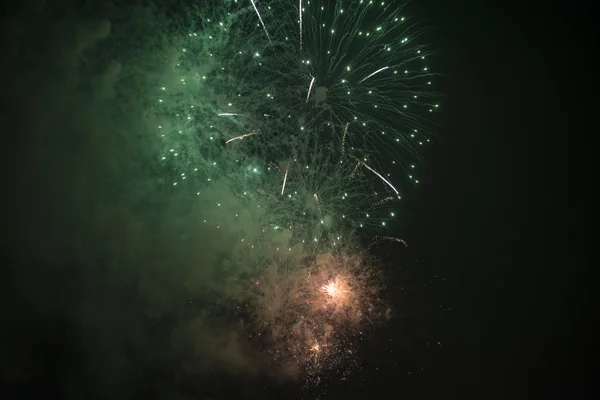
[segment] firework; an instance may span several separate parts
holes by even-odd
[[[380,165],[372,165],[376,169],[383,168],[382,174],[391,174],[396,168],[381,162],[381,154],[403,167],[414,183],[417,179],[413,167],[420,147],[429,141],[431,136],[431,114],[437,110],[437,95],[432,86],[436,74],[430,70],[429,61],[431,50],[421,37],[428,31],[405,14],[404,6],[398,1],[378,2],[357,0],[331,2],[305,1],[296,4],[276,1],[261,3],[263,19],[270,30],[274,47],[263,54],[265,74],[269,80],[268,86],[271,96],[277,99],[277,113],[293,134],[301,130],[304,137],[312,132],[320,137],[319,143],[331,143],[343,135],[351,154],[367,162],[377,154]]]
[[[419,149],[432,137],[431,113],[437,110],[437,95],[432,85],[435,74],[430,70],[429,61],[431,50],[423,39],[426,29],[406,16],[403,5],[398,2],[370,2],[357,0],[328,3],[309,1],[294,3],[275,1],[253,3],[256,17],[260,16],[257,25],[268,31],[269,45],[254,52],[260,55],[259,63],[250,63],[244,71],[255,69],[251,86],[246,92],[252,95],[231,97],[231,106],[239,113],[254,110],[255,115],[269,114],[269,118],[254,119],[246,129],[260,128],[266,134],[244,143],[249,152],[268,162],[278,162],[283,159],[292,160],[290,172],[285,178],[288,194],[295,194],[290,189],[296,180],[298,187],[325,186],[330,196],[322,194],[323,204],[330,204],[338,209],[338,213],[329,214],[330,219],[354,228],[385,229],[393,214],[390,208],[381,206],[389,202],[388,190],[394,191],[396,201],[401,197],[397,186],[407,180],[418,184]],[[307,229],[307,237],[319,230],[317,225],[326,223],[323,218],[314,218],[313,228]],[[355,204],[354,210],[344,210],[336,199]],[[356,175],[356,167],[367,169],[368,174]]]
[[[259,284],[255,287],[256,295],[252,304],[254,315],[255,327],[268,342],[270,351],[279,363],[296,363],[312,374],[328,370],[350,358],[354,340],[361,335],[361,331],[382,318],[381,301],[379,297],[382,287],[382,280],[375,263],[364,254],[345,248],[336,252],[322,253],[309,259],[303,259],[292,256],[270,265]]]
[[[245,296],[252,313],[250,325],[255,335],[279,364],[296,365],[301,370],[316,373],[353,357],[349,350],[364,326],[382,319],[379,296],[382,282],[375,263],[364,253],[358,250],[357,231],[363,228],[388,240],[406,243],[385,233],[403,182],[419,183],[416,174],[420,148],[432,138],[431,114],[438,109],[429,62],[430,50],[424,40],[425,29],[405,15],[403,6],[396,2],[376,2],[356,0],[329,2],[248,1],[247,5],[202,15],[197,27],[174,41],[177,51],[164,80],[156,87],[155,132],[161,143],[160,161],[173,186],[186,186],[206,206],[198,209],[199,221],[219,230],[226,224],[236,256],[229,259],[248,265],[244,272],[253,271],[252,285]],[[228,211],[218,207],[228,202],[214,193],[227,193],[239,209],[240,204],[252,211],[252,223],[242,230]]]
[[[214,173],[213,162],[228,166],[232,153],[223,160],[219,142],[233,146],[239,169],[244,162],[254,171],[266,171],[269,164],[286,164],[285,173],[261,175],[263,182],[257,183],[273,210],[272,226],[292,226],[300,240],[321,240],[324,232],[333,239],[344,229],[385,230],[393,214],[387,190],[393,190],[398,201],[399,168],[408,171],[408,179],[416,183],[417,149],[430,138],[429,112],[436,110],[435,95],[430,84],[434,75],[428,68],[429,49],[420,38],[425,30],[405,16],[403,7],[396,2],[382,3],[343,1],[332,3],[267,1],[243,6],[233,12],[209,13],[202,21],[202,29],[190,33],[181,44],[180,57],[173,65],[179,76],[174,88],[162,86],[161,101],[168,90],[177,101],[165,101],[160,105],[166,109],[156,125],[165,143],[164,160],[174,167],[174,179],[196,167]],[[323,201],[311,206],[310,197],[316,193]],[[179,95],[182,88],[195,94],[193,98]],[[287,196],[287,200],[279,199],[276,194]],[[243,45],[235,40],[244,37]]]

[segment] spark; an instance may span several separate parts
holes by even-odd
[[[383,180],[389,187],[393,189],[396,194],[399,195],[399,193],[397,189],[386,179],[379,173],[365,163],[359,160],[355,157],[352,158],[355,158],[358,162],[358,163],[363,165],[364,166]]]
[[[361,164],[361,163],[362,162],[358,161],[353,170],[351,174],[351,177],[354,177],[358,168]]]
[[[216,115],[220,116],[243,116],[243,114],[235,113],[220,113]]]
[[[289,161],[285,172],[283,183],[281,194],[283,195],[284,193],[286,182],[288,173],[289,165]]]
[[[302,7],[302,0],[299,0],[299,43],[300,53],[302,50]]]
[[[265,25],[261,16],[257,8],[254,0],[251,0],[251,2],[255,10],[260,21],[268,39],[270,45],[273,47],[271,40],[271,39]]]
[[[370,74],[364,78],[360,81],[358,82],[359,84],[363,82],[374,75],[385,70],[389,69],[389,66],[387,66],[382,68]]]
[[[314,84],[315,78],[316,77],[313,77],[310,83],[308,90],[306,101],[307,104],[309,101],[310,96],[313,84]]]
[[[406,241],[402,239],[395,237],[388,236],[384,236],[380,239],[386,240],[398,242],[402,244],[406,247],[408,247],[408,245]]]
[[[382,205],[391,201],[395,201],[399,199],[397,196],[389,196],[380,200],[373,204],[373,206],[378,206]]]
[[[349,123],[346,123],[342,139],[342,153],[341,151],[342,158],[345,154],[345,138],[348,131],[348,129]]]
[[[244,138],[250,136],[257,134],[259,132],[254,131],[252,132],[241,135],[238,136],[230,139],[226,141],[226,144],[235,140],[239,140]]]

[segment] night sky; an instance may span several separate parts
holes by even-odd
[[[591,161],[578,149],[589,135],[584,116],[591,111],[587,98],[587,78],[591,70],[586,61],[591,30],[584,6],[569,5],[563,8],[542,2],[460,2],[440,2],[432,7],[436,22],[445,33],[449,97],[443,126],[447,135],[431,156],[430,177],[420,189],[412,204],[411,228],[418,239],[420,253],[448,275],[449,282],[445,299],[454,309],[445,324],[446,341],[450,342],[436,367],[435,378],[427,377],[417,386],[441,395],[479,398],[492,397],[540,398],[546,396],[580,396],[589,372],[582,365],[587,344],[579,329],[588,318],[585,309],[590,300],[580,282],[585,256],[577,244],[584,234],[576,227],[584,200],[580,190]]]
[[[547,2],[414,0],[412,7],[428,18],[440,45],[434,66],[445,74],[441,90],[446,96],[438,125],[440,139],[424,153],[428,166],[417,190],[410,190],[400,211],[404,222],[395,233],[409,243],[408,249],[379,248],[379,254],[392,272],[399,263],[409,266],[392,274],[392,282],[401,281],[408,269],[411,295],[391,290],[392,301],[413,300],[430,318],[425,325],[397,319],[369,334],[371,338],[362,343],[364,367],[358,376],[340,384],[331,382],[321,398],[512,398],[583,397],[592,370],[583,362],[590,345],[581,328],[596,317],[587,309],[592,300],[584,281],[585,252],[580,244],[590,235],[579,222],[592,216],[580,214],[587,201],[581,190],[592,186],[584,176],[591,170],[591,159],[581,151],[594,145],[594,128],[584,122],[592,111],[591,101],[593,38],[589,17],[593,3],[557,6]],[[29,153],[40,137],[27,133],[37,120],[2,95],[3,178],[1,247],[2,337],[0,346],[2,398],[105,398],[85,389],[95,385],[78,381],[76,372],[86,350],[73,345],[80,330],[69,313],[96,270],[87,266],[64,266],[61,284],[54,284],[43,260],[30,265],[22,255],[45,251],[26,247],[33,218],[21,218],[34,203],[23,177],[45,179],[43,173],[30,173]],[[319,392],[298,393],[292,385],[279,385],[266,378],[234,378],[206,373],[204,380],[177,383],[178,387],[170,388],[168,366],[161,370],[140,367],[139,372],[121,393],[126,398],[286,398],[291,395],[314,399]],[[27,363],[16,367],[14,348],[27,348]],[[47,219],[56,225],[55,234],[60,237],[62,227],[76,222]],[[18,367],[36,371],[23,380],[15,379]],[[227,390],[205,394],[199,387],[218,387],[217,381]],[[53,182],[35,183],[37,197]],[[29,101],[36,103],[35,84],[30,85]],[[8,71],[2,79],[3,85],[14,85]],[[81,267],[86,273],[70,274]]]

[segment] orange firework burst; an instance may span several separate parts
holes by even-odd
[[[253,289],[258,291],[253,304],[254,318],[260,331],[265,333],[264,337],[269,337],[269,350],[279,362],[299,364],[306,373],[313,374],[329,369],[354,356],[353,343],[366,325],[377,319],[380,314],[376,306],[381,288],[381,280],[377,269],[363,253],[345,251],[323,253],[311,257],[312,261],[300,260],[292,258],[270,266],[261,280],[261,284]]]

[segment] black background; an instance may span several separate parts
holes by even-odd
[[[588,82],[593,67],[588,63],[593,37],[588,18],[589,5],[571,3],[567,6],[543,2],[459,2],[429,2],[425,6],[444,35],[444,67],[448,72],[448,97],[443,116],[444,142],[434,150],[428,177],[411,203],[414,217],[411,221],[412,232],[416,235],[420,253],[447,274],[450,281],[441,304],[453,307],[443,328],[448,345],[439,356],[434,373],[419,380],[415,387],[415,397],[445,396],[456,397],[510,397],[582,396],[589,373],[583,360],[588,344],[581,329],[588,320],[589,295],[583,283],[585,267],[583,216],[585,177],[591,165],[583,144],[593,136],[591,127],[585,123],[591,111]]]

